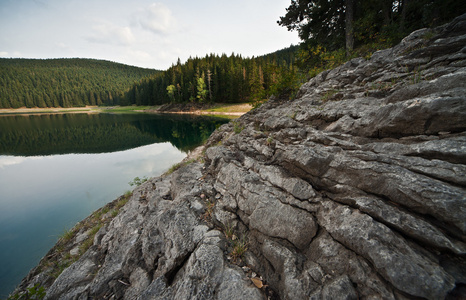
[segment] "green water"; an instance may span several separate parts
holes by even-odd
[[[160,175],[185,157],[187,152],[193,149],[205,141],[214,129],[226,120],[201,117],[169,115],[133,114],[54,114],[56,115],[0,116],[0,298],[5,298],[28,272],[55,243],[62,233],[87,216],[93,211],[111,201],[131,188],[128,183],[137,176],[151,177]]]

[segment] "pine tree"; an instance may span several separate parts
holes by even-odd
[[[171,100],[171,102],[175,102],[175,93],[176,87],[174,85],[170,85],[166,88],[168,96]]]
[[[202,77],[201,75],[197,80],[197,100],[201,103],[206,102],[206,100],[208,93],[207,86],[203,78],[204,77],[204,73],[202,73]]]

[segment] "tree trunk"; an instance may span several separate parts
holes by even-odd
[[[382,3],[382,10],[384,18],[384,25],[389,25],[391,22],[391,18],[393,2],[392,0],[383,0]]]
[[[354,1],[356,0],[345,0],[346,9],[345,14],[345,27],[346,49],[346,56],[349,57],[354,47],[353,25],[354,5]]]
[[[400,24],[400,31],[403,32],[404,32],[406,28],[405,29],[406,16],[408,8],[409,2],[409,0],[403,0],[402,3],[402,8]]]

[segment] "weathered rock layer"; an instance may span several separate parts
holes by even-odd
[[[466,15],[443,27],[416,31],[393,48],[377,52],[369,59],[354,59],[333,70],[323,72],[305,84],[294,101],[273,100],[214,132],[206,146],[205,162],[186,165],[172,174],[151,180],[137,189],[120,214],[97,233],[92,247],[75,263],[61,274],[47,290],[47,299],[123,298],[128,299],[343,299],[394,299],[417,298],[436,299],[465,297],[466,283]],[[248,245],[244,255],[235,255],[236,247]],[[29,283],[41,281],[36,275]]]

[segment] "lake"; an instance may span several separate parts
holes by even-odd
[[[152,177],[161,175],[174,164],[180,161],[192,150],[204,142],[215,128],[228,121],[223,119],[188,115],[126,114],[51,114],[23,116],[17,115],[0,115],[0,298],[5,298],[56,242],[61,235],[92,212],[133,188],[128,184],[136,177]]]

